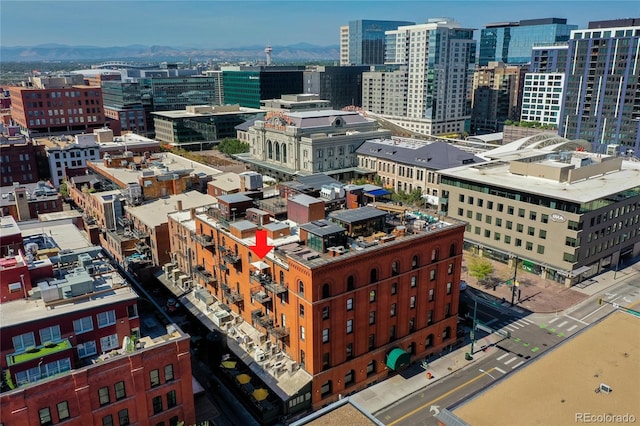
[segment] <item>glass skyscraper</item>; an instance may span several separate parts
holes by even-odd
[[[496,61],[508,64],[525,64],[531,62],[531,51],[534,45],[568,41],[571,30],[577,29],[577,25],[567,25],[566,19],[556,18],[546,18],[544,19],[523,20],[519,22],[497,23],[489,24],[481,31],[479,55],[479,66],[486,66],[490,62]]]
[[[415,25],[415,22],[397,21],[365,20],[349,21],[348,38],[349,38],[348,49],[349,65],[380,65],[385,63],[385,31],[391,30],[395,30],[400,26]]]

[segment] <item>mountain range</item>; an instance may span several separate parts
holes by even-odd
[[[145,61],[174,60],[186,61],[190,59],[195,62],[208,60],[233,62],[242,61],[266,61],[265,46],[252,46],[233,48],[207,48],[135,45],[106,47],[88,46],[74,46],[55,44],[43,44],[35,46],[0,46],[0,57],[2,61],[13,62],[85,60],[133,60],[138,62]],[[273,63],[282,62],[305,61],[339,61],[339,46],[319,46],[303,43],[286,46],[272,46],[272,59]]]

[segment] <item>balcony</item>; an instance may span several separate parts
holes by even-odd
[[[270,281],[270,282],[263,284],[266,289],[276,295],[278,295],[287,291],[287,287],[274,281]]]
[[[250,276],[250,282],[261,285],[269,284],[273,283],[273,281],[270,275],[261,273],[251,273]]]
[[[194,270],[194,274],[203,281],[208,284],[212,284],[216,282],[216,280],[210,272],[204,269],[204,266],[198,264]]]
[[[220,262],[219,267],[221,272],[224,272],[228,270],[229,268],[225,265],[227,264],[221,263]]]
[[[145,241],[138,241],[135,246],[135,250],[140,254],[144,254],[148,252],[150,249],[150,248]]]
[[[40,346],[28,348],[25,352],[11,354],[7,355],[7,364],[9,367],[36,359],[42,358],[50,355],[70,349],[72,349],[72,345],[68,339],[63,340],[55,343],[53,341]]]
[[[264,316],[256,317],[255,316],[254,320],[258,325],[268,330],[274,329],[273,328],[273,323],[274,323],[272,318],[262,315]]]
[[[240,257],[240,256],[229,253],[227,253],[222,256],[222,257],[224,261],[230,264],[235,264],[239,262],[241,258]]]
[[[279,327],[275,327],[270,330],[269,329],[269,333],[278,339],[282,339],[288,336],[289,336],[290,332],[289,328],[278,326]]]
[[[271,302],[271,298],[263,289],[259,287],[255,289],[257,290],[256,291],[252,291],[252,296],[255,301],[264,305],[267,303]]]
[[[215,243],[210,235],[197,234],[193,234],[193,239],[203,247],[207,248],[208,247],[214,247]]]
[[[237,305],[238,303],[243,301],[243,295],[238,292],[234,290],[229,290],[225,295],[229,302]]]

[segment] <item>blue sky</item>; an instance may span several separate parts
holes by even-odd
[[[104,1],[82,0],[69,1],[51,0],[0,0],[0,43],[5,46],[28,46],[50,43],[73,45],[120,46],[135,44],[222,48],[270,44],[274,46],[304,42],[324,46],[339,44],[339,26],[358,19],[402,20],[420,23],[434,17],[452,17],[465,27],[481,29],[486,23],[548,17],[568,18],[568,23],[585,27],[590,20],[640,17],[640,1],[545,0],[533,1],[516,0],[482,1],[443,0],[437,1],[416,0],[412,1],[350,0],[343,1],[313,0],[284,1],[274,0],[249,1],[239,0],[168,0]]]

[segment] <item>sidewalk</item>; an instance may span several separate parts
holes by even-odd
[[[519,303],[516,296],[515,305],[535,313],[553,313],[562,311],[588,298],[589,294],[578,291],[575,287],[568,289],[561,284],[541,277],[535,274],[527,272],[519,268],[517,272],[517,280],[520,284],[519,288],[521,293]],[[470,276],[466,267],[470,261],[472,255],[465,252],[463,257],[461,278],[470,286],[485,292],[486,294],[499,300],[503,298],[510,304],[512,296],[512,287],[505,285],[498,285],[494,291],[493,286],[479,284],[475,277]],[[493,277],[499,282],[503,282],[513,277],[514,273],[514,268],[500,262],[489,259],[494,267]]]
[[[366,411],[374,415],[400,401],[404,398],[436,383],[447,376],[467,367],[471,366],[481,359],[489,355],[483,349],[496,343],[505,338],[494,333],[475,342],[473,360],[469,361],[465,359],[465,353],[470,352],[470,344],[441,357],[429,363],[426,370],[419,364],[414,365],[394,376],[355,394],[350,398]],[[427,379],[427,373],[431,373],[432,379]]]
[[[473,365],[479,360],[490,355],[490,351],[484,353],[483,349],[499,342],[504,337],[494,333],[475,342],[473,360],[469,361],[465,360],[465,353],[470,351],[470,344],[430,362],[426,370],[418,363],[413,365],[403,372],[357,393],[349,398],[365,410],[373,415],[393,405],[410,395],[432,385],[450,374]],[[518,272],[518,280],[523,288],[521,302],[509,308],[511,295],[509,287],[501,286],[494,291],[478,285],[476,279],[463,272],[462,278],[470,285],[483,291],[490,296],[498,299],[505,298],[504,308],[518,312],[522,308],[539,313],[559,312],[582,302],[595,294],[605,290],[621,280],[634,276],[640,275],[640,261],[617,271],[608,271],[595,277],[581,288],[575,287],[568,289],[557,283],[520,270]],[[508,265],[493,262],[496,269],[495,275],[509,277]],[[433,375],[432,380],[426,377],[427,371]]]

